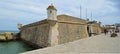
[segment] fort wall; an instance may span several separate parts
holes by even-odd
[[[47,21],[41,21],[43,22],[38,22],[24,26],[21,31],[21,38],[25,40],[26,41],[28,41],[41,47],[44,47],[49,45],[48,41],[49,35],[49,25]]]

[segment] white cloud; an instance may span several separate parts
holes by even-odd
[[[107,0],[1,0],[0,5],[1,5],[0,8],[0,20],[5,21],[9,18],[12,19],[10,20],[15,22],[10,22],[14,24],[13,27],[15,27],[15,23],[17,23],[19,21],[23,22],[23,24],[26,24],[41,20],[46,19],[44,18],[48,18],[47,17],[46,9],[49,4],[50,6],[50,3],[53,3],[54,5],[58,10],[58,14],[66,14],[71,15],[77,17],[79,17],[80,13],[80,4],[82,7],[82,18],[86,19],[85,18],[85,13],[86,15],[85,11],[87,7],[88,11],[88,18],[92,17],[91,16],[91,12],[93,12],[93,20],[96,20],[101,21],[105,24],[119,22],[119,20],[115,20],[118,19],[119,19],[120,16],[113,16],[113,14],[116,14],[118,10],[114,5],[114,3],[110,2]],[[113,20],[114,20],[114,22],[109,22]],[[106,22],[107,20],[111,20],[110,21]],[[0,24],[4,23],[3,22],[1,23],[0,21]],[[114,19],[115,17],[116,19]]]
[[[21,3],[9,2],[0,2],[1,5],[3,5],[3,7],[8,8],[15,9],[19,11],[20,10],[27,11],[40,14],[40,13],[44,13],[45,11],[45,7],[43,5],[37,4],[27,4]]]

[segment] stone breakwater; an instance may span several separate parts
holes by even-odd
[[[5,32],[2,34],[0,34],[0,41],[4,41],[15,40],[16,38],[16,34],[14,34],[10,32]]]

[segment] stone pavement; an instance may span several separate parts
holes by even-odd
[[[78,40],[76,41],[63,44],[52,47],[49,47],[42,49],[35,50],[27,52],[21,53],[22,54],[120,54],[120,41],[119,43],[120,39],[120,33],[118,33],[118,37],[110,37],[110,34],[106,35],[103,34],[95,36],[90,37],[83,39]]]

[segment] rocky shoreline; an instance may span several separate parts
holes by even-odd
[[[0,36],[0,42],[4,42],[8,41],[17,40],[18,38],[17,34],[19,33],[17,33],[5,32],[3,33],[1,33]]]

